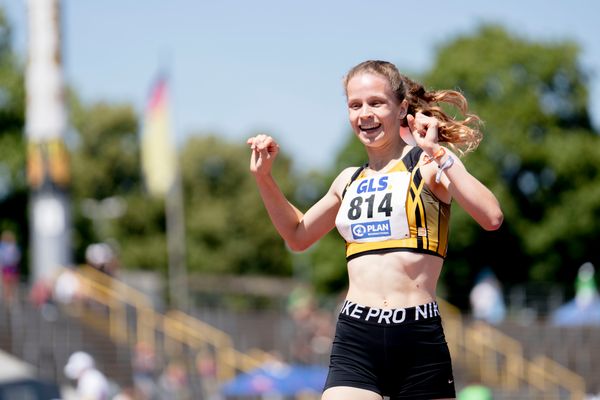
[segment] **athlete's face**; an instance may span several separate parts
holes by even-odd
[[[406,101],[400,102],[396,99],[389,82],[385,77],[370,73],[362,73],[355,76],[348,81],[346,90],[350,123],[355,133],[364,145],[372,146],[383,141],[396,140],[399,136],[400,122],[406,113]]]

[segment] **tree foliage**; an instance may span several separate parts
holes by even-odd
[[[598,265],[600,258],[592,249],[600,228],[595,222],[600,215],[600,174],[596,165],[600,159],[600,137],[592,129],[588,112],[587,76],[579,64],[579,47],[570,41],[545,43],[529,41],[510,34],[498,26],[484,26],[474,35],[456,38],[439,48],[434,67],[423,79],[433,88],[458,88],[469,100],[471,109],[485,120],[484,140],[478,150],[465,158],[465,163],[472,173],[490,187],[499,198],[505,214],[504,226],[499,232],[484,233],[458,207],[454,207],[452,250],[446,271],[446,279],[453,281],[451,286],[460,288],[461,278],[474,275],[482,266],[490,265],[506,283],[529,281],[550,281],[566,283],[570,290],[578,268],[583,262],[591,261]]]
[[[249,170],[250,152],[244,143],[230,143],[213,135],[197,135],[191,137],[183,148],[181,156],[181,164],[184,184],[188,263],[190,270],[217,273],[258,273],[278,275],[290,275],[292,271],[291,262],[291,255],[273,227],[265,210]],[[280,155],[277,161],[276,178],[288,196],[293,196],[293,177],[290,171],[291,163],[287,157]]]
[[[7,20],[4,12],[0,9],[0,229],[9,229],[15,232],[20,244],[27,242],[28,235],[27,224],[27,185],[24,167],[26,156],[24,133],[25,107],[25,99],[23,66],[16,55],[12,47],[12,30]]]
[[[97,240],[109,240],[118,245],[120,259],[123,268],[144,269],[167,272],[167,244],[164,200],[151,197],[146,193],[140,171],[139,152],[138,117],[129,105],[98,103],[84,106],[75,100],[71,106],[75,131],[72,149],[73,159],[73,196],[76,215],[78,253],[81,261],[85,245]],[[288,276],[291,272],[291,256],[269,221],[249,171],[249,151],[243,143],[233,144],[211,135],[190,135],[181,148],[179,159],[183,185],[183,210],[185,222],[187,266],[189,270],[216,273],[262,273]],[[278,162],[278,178],[284,188],[291,188],[290,161],[283,155]],[[125,207],[123,214],[111,218],[110,212],[102,207],[110,204],[111,199],[118,199]],[[89,210],[90,200],[96,205],[97,217],[95,223]]]
[[[77,261],[83,262],[85,249],[91,243],[98,241],[111,241],[117,248],[121,263],[132,268],[157,269],[166,262],[166,246],[164,242],[164,212],[161,202],[150,198],[145,193],[141,177],[138,135],[138,117],[130,104],[110,104],[103,102],[82,104],[73,93],[70,104],[72,131],[68,136],[72,158],[72,199],[74,219],[74,239]]]

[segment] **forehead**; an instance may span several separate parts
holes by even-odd
[[[348,98],[360,97],[367,95],[374,95],[393,96],[391,85],[387,78],[378,74],[367,72],[360,73],[352,77],[348,82],[346,90],[347,92]]]

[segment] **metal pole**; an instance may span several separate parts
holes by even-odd
[[[168,252],[169,294],[171,303],[181,310],[188,311],[188,284],[185,257],[185,227],[183,197],[180,173],[177,171],[174,182],[165,199],[166,231]]]
[[[30,202],[31,272],[31,282],[52,279],[61,267],[71,264],[71,227],[70,204],[68,189],[70,178],[68,156],[63,139],[67,123],[62,65],[60,25],[60,0],[28,0],[28,56],[26,74],[26,83],[27,103],[25,131],[28,143],[28,180],[31,191]]]

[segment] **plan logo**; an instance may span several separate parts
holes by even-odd
[[[362,239],[382,237],[391,236],[391,231],[389,221],[380,221],[376,222],[360,223],[351,225],[352,234],[354,239]]]

